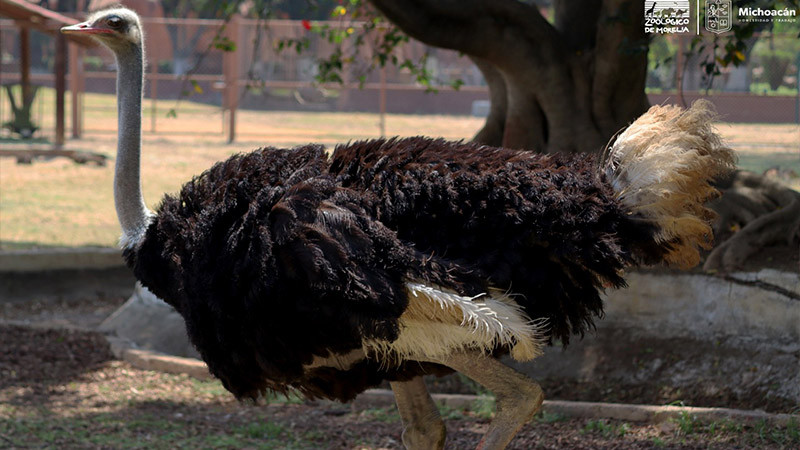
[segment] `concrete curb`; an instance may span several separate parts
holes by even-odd
[[[773,414],[762,411],[754,411],[723,408],[667,406],[587,402],[554,400],[544,400],[542,412],[569,418],[594,419],[611,419],[631,422],[660,423],[671,420],[676,420],[687,415],[694,420],[704,423],[729,420],[738,422],[753,423],[763,421],[774,426],[786,426],[789,422],[800,423],[800,414]],[[353,401],[356,408],[384,407],[394,405],[394,396],[390,390],[372,389],[361,394]],[[437,404],[456,409],[473,409],[481,397],[473,395],[447,394],[431,394]]]
[[[94,269],[102,269],[124,267],[124,262],[119,249],[94,247],[82,247],[78,248],[68,248],[21,250],[4,251],[0,252],[0,272],[29,272],[63,270]]]
[[[105,336],[115,357],[126,362],[139,369],[157,371],[174,374],[184,374],[200,380],[210,380],[214,379],[208,370],[206,364],[199,360],[195,359],[168,355],[153,351],[135,348],[130,341],[115,337]]]
[[[792,421],[800,424],[800,414],[773,414],[762,411],[754,411],[720,408],[668,406],[583,402],[574,401],[545,400],[542,409],[545,413],[554,414],[568,418],[597,419],[611,419],[631,422],[658,423],[679,419],[688,415],[694,420],[704,423],[729,420],[738,422],[753,423],[763,421],[774,426],[785,426]],[[210,380],[214,379],[203,362],[192,358],[176,357],[146,350],[134,349],[129,340],[107,337],[115,356],[140,369],[153,370],[176,374],[185,374],[201,380]],[[394,406],[394,395],[390,390],[370,389],[359,395],[352,403],[354,408],[359,409]],[[448,394],[432,394],[434,401],[438,404],[455,409],[473,409],[482,397],[474,395]]]

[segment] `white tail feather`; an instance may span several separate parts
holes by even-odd
[[[709,101],[696,101],[688,111],[676,106],[653,106],[617,137],[604,163],[604,170],[620,201],[634,213],[656,225],[659,230],[655,237],[658,243],[668,243],[670,250],[665,257],[665,262],[688,268],[700,262],[698,247],[709,249],[713,238],[709,222],[714,217],[713,212],[705,208],[704,203],[719,194],[709,182],[735,168],[736,158],[732,150],[724,146],[713,126],[715,115]]]

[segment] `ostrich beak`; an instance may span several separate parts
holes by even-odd
[[[105,28],[101,28],[96,26],[89,22],[84,22],[69,26],[62,27],[60,31],[65,34],[87,35],[100,34],[106,34],[114,32],[109,29]]]

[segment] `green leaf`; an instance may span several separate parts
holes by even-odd
[[[203,89],[202,88],[196,80],[192,79],[191,78],[190,82],[193,88],[195,93],[201,94],[203,93]]]
[[[232,52],[236,50],[236,43],[227,37],[225,36],[215,36],[213,42],[213,47],[219,50],[226,52]]]

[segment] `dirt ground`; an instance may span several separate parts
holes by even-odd
[[[616,380],[615,367],[599,364],[590,380],[570,380],[547,378],[537,380],[543,387],[548,399],[657,405],[672,404],[682,404],[688,406],[719,407],[752,410],[761,410],[774,413],[791,413],[799,410],[795,402],[790,399],[774,395],[767,385],[751,392],[735,393],[723,386],[698,382],[690,385],[674,386],[666,383],[662,380],[621,386]],[[38,328],[74,328],[89,330],[97,328],[101,322],[125,302],[127,293],[109,297],[109,291],[94,293],[86,291],[78,295],[55,298],[42,291],[32,298],[0,302],[0,317],[9,323],[29,325]],[[689,340],[672,339],[668,346],[660,341],[647,342],[641,341],[634,347],[618,349],[612,358],[637,361],[640,366],[652,364],[653,355],[642,349],[658,348],[658,358],[671,361],[688,360],[701,357],[687,350],[697,347],[700,343]],[[429,377],[427,383],[432,392],[462,394],[481,394],[481,388],[463,376],[448,376],[443,378]],[[40,284],[61,284],[65,276],[80,277],[86,274],[75,273],[71,275],[51,274],[37,278]],[[632,338],[621,330],[604,332],[602,338],[627,342]],[[47,352],[49,341],[45,341],[39,351]],[[796,266],[797,260],[795,255],[790,264]],[[124,279],[119,279],[116,284],[125,285]],[[11,281],[0,276],[0,282]],[[22,352],[28,351],[27,347],[22,347]],[[61,350],[52,348],[54,354]],[[779,251],[771,247],[771,253]],[[386,382],[382,387],[390,389]],[[0,358],[0,369],[4,362]],[[762,261],[764,268],[769,265]],[[112,290],[126,292],[118,288]]]
[[[357,409],[337,403],[294,399],[275,400],[268,405],[256,406],[237,403],[215,383],[192,380],[185,376],[143,371],[113,359],[103,338],[90,332],[45,330],[3,325],[0,329],[0,427],[0,447],[15,448],[39,447],[52,448],[327,448],[388,449],[401,448],[400,436],[402,428],[394,408]],[[648,425],[602,420],[569,419],[553,415],[538,417],[523,429],[510,448],[521,449],[536,448],[790,448],[800,444],[797,427],[771,428],[763,424],[747,425],[732,423],[701,424],[689,417],[677,421]],[[442,410],[449,432],[448,448],[458,449],[474,447],[487,427],[489,419],[487,411],[478,408],[474,411]]]
[[[188,377],[141,370],[114,359],[104,338],[95,332],[46,328],[54,326],[94,327],[125,299],[82,299],[4,303],[0,309],[3,319],[31,326],[0,324],[0,448],[221,448],[390,449],[401,448],[401,424],[394,408],[361,408],[325,401],[306,401],[295,398],[274,400],[261,406],[239,404],[216,382],[198,381]],[[800,448],[800,424],[793,423],[786,427],[771,427],[764,423],[748,424],[729,422],[701,423],[690,416],[659,424],[640,424],[609,420],[572,419],[545,413],[525,427],[509,448]],[[748,403],[721,393],[713,398],[693,397],[693,392],[672,392],[662,387],[651,389],[543,379],[543,386],[548,398],[662,404],[678,397],[691,405],[764,408],[763,398]],[[467,410],[441,409],[448,428],[448,448],[458,449],[474,447],[487,427],[493,409],[490,401]],[[470,393],[471,386],[455,377],[434,383],[434,390]],[[767,407],[782,412],[796,412],[796,405],[782,404]]]

